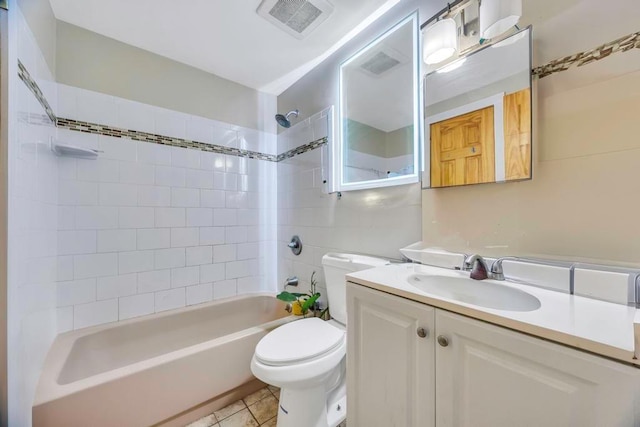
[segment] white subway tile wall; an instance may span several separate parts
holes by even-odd
[[[8,114],[9,121],[1,125],[9,130],[8,151],[8,279],[7,299],[9,327],[7,341],[10,357],[8,361],[8,403],[11,425],[31,425],[31,408],[39,373],[48,350],[57,333],[56,324],[68,322],[69,312],[56,314],[56,299],[79,303],[94,299],[95,283],[83,280],[64,284],[56,291],[56,282],[60,276],[62,281],[73,281],[73,268],[66,261],[74,255],[66,255],[58,262],[57,253],[75,254],[91,246],[93,234],[65,234],[59,242],[57,237],[59,192],[58,181],[58,160],[49,149],[49,143],[56,137],[56,127],[47,118],[46,111],[18,75],[18,60],[22,63],[45,95],[51,108],[56,109],[57,97],[53,76],[18,6],[15,2],[9,10],[7,62],[10,90]],[[87,193],[87,188],[77,187],[72,194],[64,193],[65,198],[76,197],[79,203],[93,202],[93,195]]]
[[[276,229],[277,163],[175,147],[58,129],[58,139],[64,143],[103,150],[97,160],[59,158],[59,181],[55,188],[61,195],[53,227],[58,226],[58,317],[66,320],[59,325],[61,331],[127,319],[249,292],[275,291],[277,286]],[[58,116],[73,119],[251,150],[277,155],[276,136],[59,84],[59,96],[64,99],[59,105]]]
[[[421,239],[421,192],[419,184],[363,191],[343,192],[340,200],[333,194],[323,194],[322,169],[323,147],[278,162],[278,283],[281,288],[286,278],[295,275],[300,279],[301,289],[308,289],[311,275],[315,270],[323,300],[326,301],[326,290],[321,260],[324,254],[332,251],[361,253],[400,259],[399,249]],[[280,154],[326,136],[330,133],[326,110],[306,119],[278,135],[278,147]],[[293,235],[299,235],[303,243],[302,253],[297,257],[286,247]],[[238,245],[236,248],[239,260],[247,248]],[[244,285],[238,284],[238,289],[244,289]]]

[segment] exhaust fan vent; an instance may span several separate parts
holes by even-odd
[[[401,63],[397,60],[388,55],[384,52],[379,52],[368,60],[361,65],[361,69],[362,68],[372,74],[376,75],[380,75]]]
[[[373,77],[380,77],[396,67],[402,64],[408,63],[410,58],[389,46],[383,45],[371,54],[365,56],[359,66],[362,71]]]
[[[257,10],[258,15],[264,18],[279,28],[299,39],[303,39],[324,21],[326,20],[333,11],[333,7],[327,0],[263,0]]]

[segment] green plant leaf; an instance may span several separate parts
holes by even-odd
[[[282,292],[276,296],[276,298],[282,301],[289,302],[293,302],[298,300],[298,297],[294,294],[284,291]]]
[[[302,312],[305,313],[312,307],[321,295],[319,294],[321,293],[317,293],[312,296],[303,302],[302,307]]]

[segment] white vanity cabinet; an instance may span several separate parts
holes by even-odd
[[[347,291],[348,310],[347,385],[347,426],[386,427],[432,427],[435,421],[434,404],[434,337],[433,332],[435,309],[418,303],[366,288],[349,284]]]
[[[636,368],[520,333],[438,309],[436,313],[436,335],[440,338],[435,346],[436,366],[436,426],[495,427],[504,426],[537,427],[638,426],[640,422],[639,409],[640,370]]]
[[[374,426],[501,427],[640,426],[640,369],[534,337],[358,285],[349,283],[347,288],[348,310],[348,425],[358,427]],[[423,325],[429,328],[429,336],[422,340],[416,333],[416,328]]]

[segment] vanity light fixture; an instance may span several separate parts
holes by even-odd
[[[480,7],[480,34],[483,39],[490,39],[502,34],[516,25],[522,15],[522,0],[481,0]]]
[[[491,45],[492,48],[499,48],[511,45],[517,42],[523,38],[527,35],[526,31],[521,31],[519,32],[507,37],[504,39],[496,43]],[[520,29],[516,26],[516,30]]]
[[[426,64],[431,65],[439,63],[453,56],[457,51],[457,26],[455,20],[450,18],[446,18],[436,22],[424,30],[424,45],[423,56]]]

